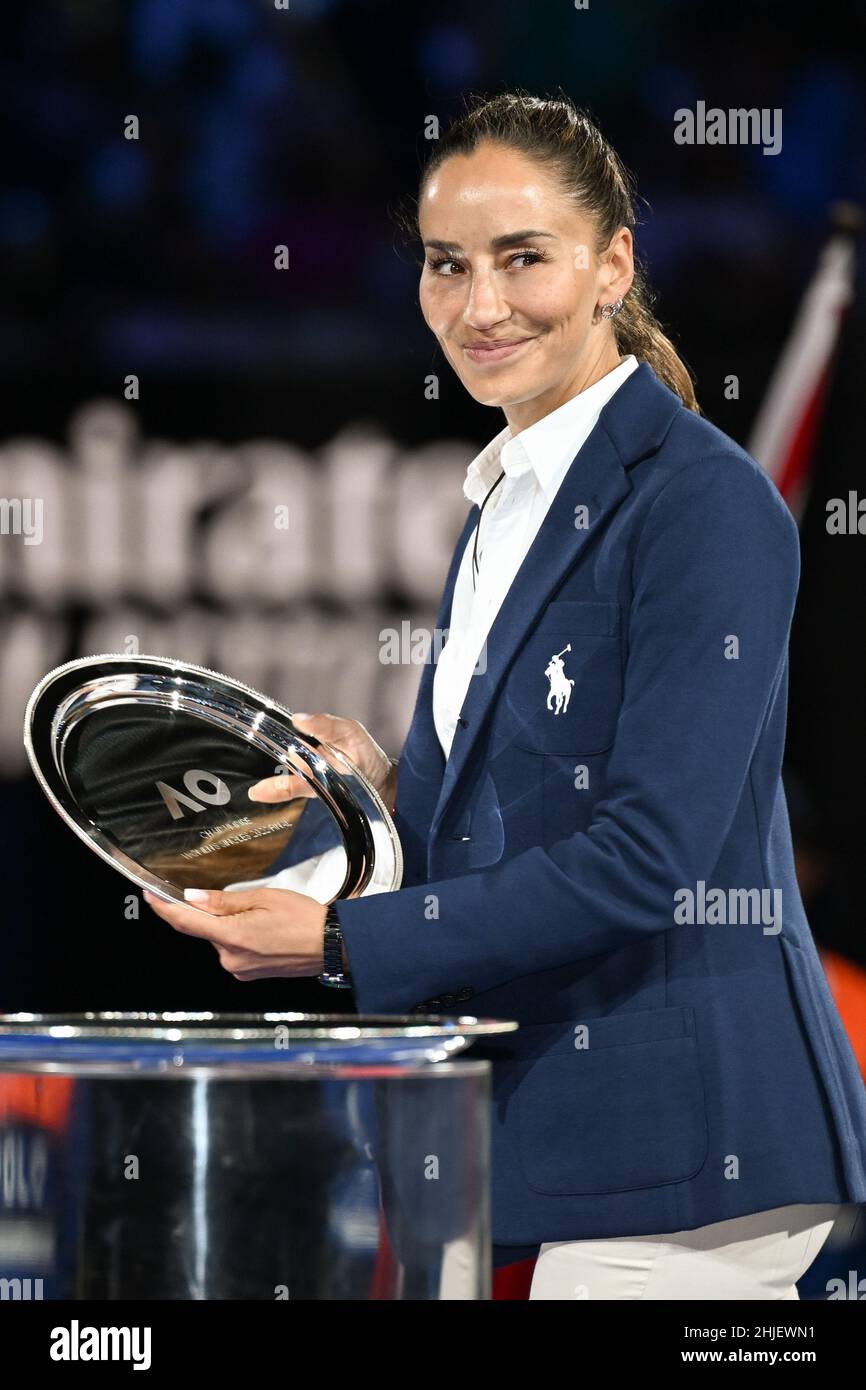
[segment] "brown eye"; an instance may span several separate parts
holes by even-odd
[[[450,258],[433,258],[428,260],[427,265],[437,274],[443,275],[443,278],[455,278],[452,276],[443,274],[442,267],[449,266],[459,266],[457,262]]]
[[[541,251],[532,249],[523,252],[515,253],[509,262],[510,265],[512,261],[521,260],[525,261],[529,264],[534,264],[543,261],[547,259],[546,253]]]

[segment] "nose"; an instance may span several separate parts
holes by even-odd
[[[467,326],[480,331],[485,331],[510,316],[510,310],[498,287],[493,272],[476,270],[471,275],[470,290],[463,316],[464,322]]]

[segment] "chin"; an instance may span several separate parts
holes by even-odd
[[[485,380],[470,380],[462,379],[464,387],[476,402],[493,407],[503,407],[529,400],[539,393],[542,388],[527,382],[509,381],[495,381],[489,378]]]

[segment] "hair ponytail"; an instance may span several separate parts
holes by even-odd
[[[659,379],[680,398],[685,406],[698,414],[703,414],[695,396],[693,378],[651,309],[655,296],[648,284],[643,267],[635,257],[635,277],[631,288],[624,298],[622,308],[612,321],[617,346],[622,355],[632,353],[640,361],[647,361]]]

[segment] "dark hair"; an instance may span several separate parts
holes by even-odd
[[[418,199],[409,211],[405,203],[397,215],[402,229],[416,239],[419,235],[418,210],[425,185],[434,171],[450,156],[472,154],[483,141],[491,141],[519,151],[554,169],[577,205],[593,219],[596,230],[595,254],[602,252],[620,226],[636,229],[634,180],[590,116],[564,95],[542,98],[518,88],[490,97],[472,93],[466,97],[466,109],[440,137],[422,171]],[[657,375],[692,411],[702,414],[695,396],[693,378],[651,309],[655,298],[648,283],[644,267],[635,253],[635,278],[619,313],[611,320],[618,350],[648,363]]]

